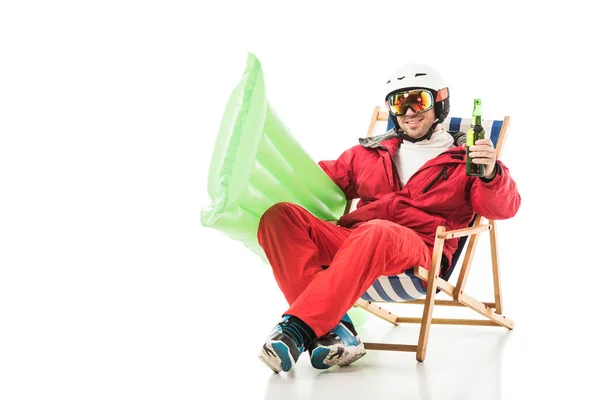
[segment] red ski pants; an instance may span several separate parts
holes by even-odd
[[[372,220],[351,229],[337,226],[317,218],[301,206],[288,203],[277,203],[266,211],[259,222],[258,240],[270,263],[276,280],[290,306],[284,314],[298,317],[313,329],[317,337],[323,336],[339,323],[342,317],[379,276],[397,275],[418,265],[430,269],[432,251],[413,230],[385,220]],[[321,266],[329,266],[325,271]]]

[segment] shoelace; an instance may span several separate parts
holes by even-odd
[[[288,336],[293,340],[297,347],[302,348],[304,345],[304,340],[302,335],[300,331],[301,327],[297,325],[292,323],[289,319],[285,319],[287,320],[278,323],[278,326],[280,326],[282,332]]]

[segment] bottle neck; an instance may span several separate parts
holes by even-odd
[[[481,125],[481,115],[474,115],[473,118],[473,125]]]

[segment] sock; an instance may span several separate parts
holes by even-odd
[[[294,316],[285,315],[284,318],[284,322],[281,324],[282,332],[293,339],[297,346],[306,348],[309,343],[316,339],[316,335],[311,327],[307,325],[304,321]]]

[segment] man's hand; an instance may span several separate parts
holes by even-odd
[[[491,179],[495,176],[496,172],[496,153],[492,141],[488,138],[476,140],[475,145],[470,147],[470,154],[473,163],[478,164],[485,164],[485,173],[484,177],[487,179]],[[463,144],[463,147],[466,151],[466,145]]]

